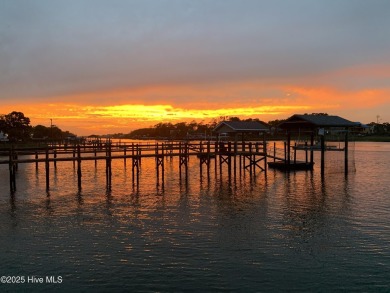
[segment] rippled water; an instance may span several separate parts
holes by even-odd
[[[313,172],[299,172],[287,174],[269,169],[267,175],[259,172],[252,178],[247,171],[235,178],[216,172],[212,163],[209,177],[204,167],[202,176],[199,171],[199,162],[194,156],[189,163],[189,179],[179,178],[177,158],[165,160],[165,185],[157,185],[154,159],[143,159],[139,187],[133,186],[130,161],[124,166],[123,160],[113,160],[113,182],[111,191],[106,191],[104,162],[82,162],[82,190],[78,192],[76,170],[71,162],[58,163],[57,169],[51,168],[50,194],[46,193],[44,166],[20,165],[17,177],[17,192],[10,197],[7,166],[0,166],[0,218],[1,276],[62,276],[62,284],[0,284],[0,291],[25,290],[45,291],[49,290],[162,292],[167,291],[239,291],[243,292],[276,291],[351,291],[390,292],[390,194],[389,189],[390,143],[356,143],[354,152],[356,169],[346,179],[342,172],[328,172],[322,180],[317,164]]]

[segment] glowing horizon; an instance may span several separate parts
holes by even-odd
[[[139,128],[150,127],[160,122],[187,122],[194,121],[207,123],[222,116],[237,117],[242,119],[257,118],[266,122],[278,119],[285,119],[294,114],[325,112],[331,115],[339,115],[352,121],[367,123],[375,120],[375,114],[370,121],[362,121],[359,115],[365,109],[386,104],[390,91],[377,89],[367,89],[356,91],[344,91],[328,87],[310,87],[296,86],[264,87],[246,83],[226,86],[227,87],[218,91],[212,87],[208,87],[207,98],[209,102],[195,97],[205,95],[205,89],[196,88],[192,90],[188,87],[167,87],[164,91],[160,86],[156,89],[149,88],[137,91],[137,99],[132,97],[133,92],[121,91],[81,94],[79,98],[75,95],[66,99],[70,102],[46,103],[42,102],[24,103],[11,103],[3,104],[3,108],[8,113],[15,110],[22,112],[31,119],[31,125],[48,125],[50,118],[60,128],[80,135],[126,133]],[[175,95],[192,97],[184,102],[167,99],[163,104],[164,96],[171,94]],[[93,96],[113,101],[106,105],[92,104],[91,101]],[[271,92],[276,93],[281,97],[256,97],[256,94],[263,94]],[[154,96],[157,103],[143,104],[138,101],[147,100],[149,96]],[[127,98],[137,102],[132,104],[122,103]],[[233,98],[225,98],[226,102],[221,104],[222,97],[227,97],[229,92]],[[241,97],[241,103],[235,99],[236,95]],[[346,109],[348,108],[352,112],[348,115]],[[354,100],[353,105],[348,101]]]
[[[75,105],[66,105],[71,107],[51,115],[43,113],[42,107],[38,107],[40,113],[34,112],[28,112],[24,114],[32,120],[32,124],[36,122],[34,126],[40,124],[44,125],[48,123],[50,119],[63,130],[68,130],[77,129],[82,135],[95,134],[112,134],[118,132],[127,133],[138,128],[149,127],[161,122],[172,122],[170,123],[197,121],[198,122],[204,121],[207,123],[222,116],[239,117],[243,119],[250,118],[260,118],[265,115],[278,117],[282,113],[296,109],[305,109],[309,111],[311,107],[303,106],[265,106],[246,108],[229,108],[209,110],[194,109],[190,110],[181,108],[176,108],[171,105],[128,105],[106,106],[99,106],[95,107],[91,106],[79,107]],[[74,108],[78,108],[78,115],[72,115],[72,114]],[[30,118],[28,113],[31,113]],[[64,129],[67,127],[71,129]],[[110,130],[115,132],[109,132]]]

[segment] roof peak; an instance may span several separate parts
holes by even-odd
[[[225,125],[230,128],[234,131],[238,132],[243,131],[264,131],[268,130],[268,125],[262,122],[255,120],[257,121],[223,121],[218,124],[214,129],[214,131],[215,131],[219,129],[224,125]]]
[[[315,127],[352,127],[357,124],[353,122],[339,116],[335,115],[308,114],[295,114],[286,120],[285,122],[281,123],[280,127],[294,128],[299,127],[308,127],[306,128]]]

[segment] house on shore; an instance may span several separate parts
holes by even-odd
[[[8,142],[9,141],[8,136],[1,131],[0,132],[0,142]]]
[[[306,158],[305,164],[308,168],[312,168],[313,164],[313,151],[317,150],[321,152],[321,173],[324,174],[325,158],[325,151],[340,151],[344,152],[344,164],[345,174],[348,174],[348,151],[349,133],[352,128],[356,127],[357,124],[342,117],[329,115],[304,114],[304,115],[295,114],[279,125],[279,127],[285,131],[287,136],[285,160],[282,164],[274,164],[274,167],[278,167],[291,170],[299,166],[295,160],[291,162],[290,155],[291,150],[294,150],[294,152],[300,148],[305,151],[310,151],[310,161]],[[292,134],[299,137],[303,135],[307,136],[308,140],[303,147],[291,144],[291,138]],[[326,145],[326,141],[333,135],[338,135],[339,140],[343,142],[343,146],[335,148]],[[314,145],[314,138],[319,137],[320,142],[319,146]]]
[[[254,135],[260,137],[265,134],[269,132],[269,126],[266,124],[259,121],[221,121],[212,131],[216,134],[218,139],[229,139],[234,138],[234,141],[237,141],[239,136],[241,135],[241,140],[245,140],[245,135]]]

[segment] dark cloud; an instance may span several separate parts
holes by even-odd
[[[163,84],[202,84],[233,81],[260,80],[283,83],[307,80],[314,76],[356,65],[389,62],[390,41],[387,30],[390,25],[390,2],[377,0],[371,1],[311,1],[307,0],[287,1],[212,0],[184,1],[167,0],[111,1],[54,1],[50,0],[22,1],[2,0],[0,4],[0,99],[19,97],[38,97]]]

